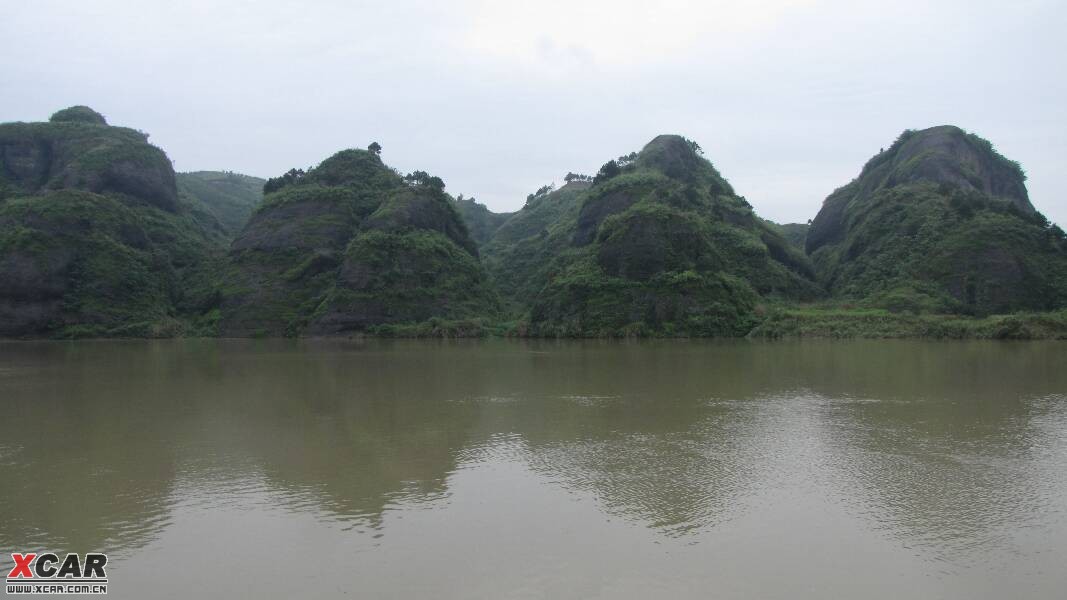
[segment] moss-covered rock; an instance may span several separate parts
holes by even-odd
[[[938,127],[905,133],[888,149],[869,160],[858,178],[829,196],[808,232],[806,243],[822,283],[836,296],[898,311],[985,314],[1058,308],[1067,304],[1067,242],[1029,202],[1021,168],[997,153],[989,142],[954,127]]]
[[[23,195],[58,189],[78,189],[100,193],[117,193],[126,195],[166,210],[175,211],[178,205],[175,175],[170,162],[163,151],[147,142],[147,135],[132,129],[108,126],[102,117],[86,107],[74,107],[57,112],[48,123],[0,123],[0,176],[6,184],[0,190],[4,196]]]
[[[438,317],[453,320],[493,316],[493,293],[475,255],[434,230],[415,228],[384,229],[370,226],[357,235],[348,246],[334,285],[309,324],[308,332],[312,334],[329,334],[367,330],[379,325],[416,324]]]
[[[753,310],[762,297],[813,299],[821,294],[806,256],[788,243],[776,227],[758,218],[744,199],[736,195],[728,182],[701,156],[699,146],[679,136],[667,135],[656,137],[640,151],[606,164],[592,185],[576,182],[532,200],[499,229],[485,249],[487,267],[517,316],[528,318],[530,333],[556,335],[740,335],[754,325]]]
[[[121,198],[75,190],[58,190],[35,196],[12,198],[0,202],[0,282],[0,335],[13,337],[36,336],[167,336],[191,331],[193,320],[211,310],[213,279],[205,270],[213,254],[221,250],[221,240],[210,235],[186,215],[143,205],[124,203]]]
[[[496,314],[496,300],[478,261],[476,247],[450,198],[429,182],[412,185],[382,163],[376,153],[345,149],[305,174],[292,171],[289,176],[275,179],[272,188],[232,246],[224,287],[222,330],[225,335],[315,335],[360,332],[386,325],[411,325],[433,318],[459,319]]]

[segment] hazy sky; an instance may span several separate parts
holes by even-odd
[[[765,218],[800,222],[814,216],[825,196],[857,175],[863,163],[905,129],[952,123],[988,138],[1007,156],[1024,164],[1033,203],[1054,221],[1067,224],[1067,4],[1063,0],[1002,2],[918,0],[886,2],[781,0],[594,2],[543,0],[522,2],[290,1],[177,2],[0,0],[0,121],[46,119],[54,110],[73,104],[90,104],[115,123],[142,129],[169,154],[178,170],[225,169],[266,177],[315,164],[339,149],[381,142],[385,161],[403,172],[421,168],[444,178],[451,193],[473,195],[496,211],[519,209],[527,193],[572,171],[592,173],[607,159],[636,150],[658,133],[680,133],[700,142],[707,156]]]

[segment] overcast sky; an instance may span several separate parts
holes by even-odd
[[[678,133],[699,141],[707,156],[764,217],[783,222],[812,219],[825,196],[857,175],[863,163],[905,129],[953,123],[990,139],[1005,155],[1023,163],[1033,204],[1056,222],[1067,224],[1067,4],[1061,0],[1004,2],[913,0],[888,2],[775,0],[594,2],[544,0],[520,2],[290,1],[0,1],[0,121],[46,119],[54,110],[73,104],[90,104],[113,123],[142,129],[169,154],[178,170],[226,169],[266,177],[315,164],[339,149],[381,142],[385,162],[404,172],[421,169],[443,177],[451,194],[473,195],[495,211],[518,210],[528,193],[570,171],[593,173],[607,159],[636,150],[658,133]]]

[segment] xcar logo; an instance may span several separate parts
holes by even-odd
[[[62,561],[56,553],[11,553],[14,564],[6,579],[6,594],[106,594],[108,581],[105,570],[107,562],[107,555],[100,553],[87,553],[83,561],[79,554],[68,553]]]

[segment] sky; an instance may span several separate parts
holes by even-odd
[[[637,150],[659,133],[678,133],[698,141],[706,156],[763,217],[785,223],[812,219],[827,195],[857,176],[865,161],[907,129],[953,123],[991,140],[1003,155],[1023,163],[1033,204],[1055,222],[1067,225],[1067,2],[1057,1],[855,0],[556,1],[219,1],[0,0],[0,121],[37,121],[66,106],[86,103],[113,123],[143,130],[171,157],[177,170],[230,170],[264,177],[314,165],[338,150],[380,142],[385,162],[402,172],[421,169],[444,178],[449,193],[473,196],[496,212],[521,209],[527,194],[571,171],[593,174],[608,159]]]

